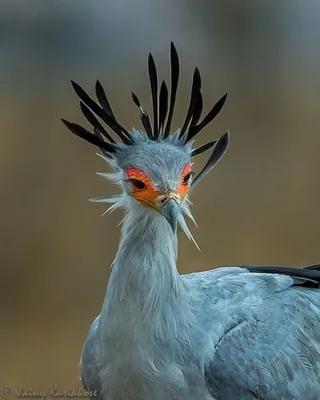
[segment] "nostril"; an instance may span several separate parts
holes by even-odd
[[[167,196],[165,195],[159,195],[157,199],[157,200],[159,204],[164,204],[166,202],[167,198]]]

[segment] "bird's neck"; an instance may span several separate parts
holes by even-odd
[[[125,324],[145,326],[149,329],[151,325],[160,335],[164,325],[173,324],[172,328],[179,329],[179,315],[188,315],[190,298],[176,267],[177,255],[177,238],[170,226],[163,216],[155,211],[139,205],[132,205],[124,220],[119,248],[114,263],[101,315],[101,323],[111,333]]]

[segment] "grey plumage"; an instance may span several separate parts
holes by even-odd
[[[75,83],[74,88],[82,100],[81,107],[84,115],[93,126],[93,134],[76,124],[64,121],[72,132],[100,148],[102,152],[101,156],[115,172],[101,175],[120,185],[123,194],[109,198],[97,198],[90,201],[111,203],[110,211],[121,208],[125,210],[119,247],[113,266],[101,312],[92,325],[81,356],[81,373],[84,386],[87,390],[99,392],[99,400],[208,400],[277,399],[315,400],[320,398],[320,266],[312,266],[301,270],[269,266],[224,267],[205,272],[180,275],[177,270],[177,225],[193,240],[184,218],[184,214],[192,219],[188,194],[222,157],[229,144],[229,133],[195,150],[191,139],[218,114],[226,100],[224,96],[200,123],[202,104],[200,72],[196,69],[189,107],[183,130],[169,134],[180,68],[176,49],[171,44],[172,76],[171,98],[168,116],[168,91],[166,85],[162,83],[158,102],[156,70],[153,58],[149,56],[149,69],[153,98],[153,132],[149,118],[134,94],[133,99],[139,108],[146,135],[134,129],[129,132],[118,123],[101,84],[97,84],[98,105]],[[213,147],[213,152],[198,175],[191,174],[191,157]],[[122,142],[116,142],[92,113],[100,117],[119,137]]]

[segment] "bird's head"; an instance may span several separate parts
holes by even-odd
[[[92,201],[113,203],[111,210],[127,204],[129,200],[137,201],[140,205],[163,215],[169,223],[174,232],[179,224],[190,238],[192,238],[184,220],[183,213],[192,218],[189,208],[188,193],[214,166],[221,158],[229,146],[229,132],[224,133],[219,139],[211,141],[200,148],[193,148],[194,138],[202,128],[209,124],[220,111],[225,103],[226,94],[220,99],[200,122],[203,105],[201,89],[201,78],[198,68],[194,72],[189,107],[182,128],[173,133],[170,132],[180,71],[178,54],[174,46],[171,42],[171,80],[170,101],[166,84],[163,80],[158,96],[158,81],[155,63],[151,53],[149,57],[148,64],[153,104],[153,127],[148,115],[141,105],[136,95],[132,94],[133,100],[139,109],[141,119],[145,133],[136,130],[128,131],[118,123],[102,86],[98,80],[96,86],[97,103],[76,83],[72,82],[73,87],[80,98],[80,107],[83,114],[93,127],[93,133],[77,124],[62,120],[67,127],[76,135],[99,147],[101,151],[101,157],[109,163],[115,172],[111,174],[99,174],[121,185],[123,190],[123,195],[110,198],[97,198]],[[192,158],[206,151],[213,148],[210,157],[199,173],[195,174],[192,170]],[[119,137],[120,141],[116,141],[100,122],[105,123]]]
[[[121,179],[124,192],[146,207],[150,207],[164,215],[175,232],[181,207],[183,208],[184,201],[189,191],[191,182],[191,160],[189,146],[179,146],[171,142],[171,140],[160,141],[140,140],[141,136],[140,132],[135,132],[137,144],[123,149],[117,158],[117,165],[120,169],[122,177]]]

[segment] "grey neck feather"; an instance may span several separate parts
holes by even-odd
[[[171,325],[172,332],[187,328],[184,324],[191,324],[192,315],[189,295],[179,274],[176,267],[177,257],[177,237],[173,233],[169,224],[161,214],[138,204],[130,199],[127,207],[128,211],[124,219],[119,248],[114,262],[105,300],[102,309],[100,321],[100,330],[103,336],[111,338],[119,337],[124,330],[128,330],[128,324],[132,327],[139,326],[139,330],[145,327],[148,331],[153,330],[154,335],[162,337]],[[184,320],[179,319],[179,315],[184,315]]]

